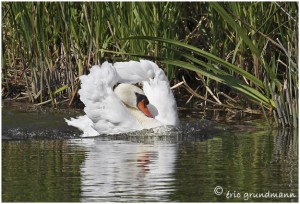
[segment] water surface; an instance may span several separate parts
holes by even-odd
[[[33,111],[23,111],[7,108],[2,110],[2,201],[7,202],[44,202],[48,201],[73,202],[153,202],[157,201],[164,202],[241,201],[279,201],[298,202],[298,132],[269,131],[263,121],[245,122],[223,125],[200,119],[181,117],[182,125],[182,130],[170,130],[158,133],[152,130],[123,135],[105,136],[90,138],[79,138],[79,131],[65,124],[63,118],[73,114]]]

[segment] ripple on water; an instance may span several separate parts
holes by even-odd
[[[257,131],[252,129],[235,131],[209,121],[196,119],[182,119],[181,128],[174,128],[168,127],[116,135],[106,135],[90,138],[80,138],[80,131],[65,124],[62,115],[52,116],[33,114],[26,115],[31,122],[24,121],[24,113],[19,120],[17,115],[10,114],[10,121],[4,118],[2,122],[2,200],[24,202],[28,201],[93,202],[107,201],[114,202],[172,201],[185,202],[222,201],[245,201],[241,199],[228,199],[224,196],[217,196],[212,193],[216,186],[222,186],[226,192],[231,191],[255,193],[264,192],[269,189],[275,192],[298,192],[298,135],[284,132]],[[298,198],[281,200],[277,199],[253,199],[248,201],[297,201]]]

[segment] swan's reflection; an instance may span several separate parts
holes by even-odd
[[[128,202],[151,201],[167,201],[169,194],[173,191],[174,171],[177,149],[177,143],[166,143],[165,137],[161,138],[161,142],[156,139],[155,143],[149,144],[133,142],[129,140],[113,140],[110,138],[100,138],[88,138],[80,140],[76,140],[75,143],[85,148],[87,152],[85,160],[81,168],[81,197],[83,202],[100,201],[124,201]],[[144,137],[142,138],[149,142],[149,138]]]

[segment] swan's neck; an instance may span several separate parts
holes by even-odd
[[[147,117],[146,115],[139,110],[128,106],[127,107],[131,115],[136,119],[138,124],[143,128],[151,128],[156,127],[162,125],[160,122],[152,118]]]

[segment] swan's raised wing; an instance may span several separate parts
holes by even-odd
[[[139,62],[135,61],[123,62],[117,62],[113,64],[119,76],[119,83],[136,83],[140,82],[145,81],[151,78],[153,79],[155,76],[155,74],[151,64],[147,63],[150,62],[146,60],[142,60]]]
[[[169,82],[163,70],[156,64],[150,61],[144,61],[143,64],[147,64],[147,66],[151,66],[154,72],[155,77],[152,79],[150,78],[149,80],[143,81],[143,90],[148,99],[150,103],[148,107],[150,111],[154,116],[155,119],[161,122],[166,125],[170,125],[177,126],[179,125],[179,121],[177,109],[177,105],[173,93],[170,88]]]
[[[142,82],[143,84],[143,90],[148,99],[150,103],[148,107],[155,119],[161,122],[166,125],[178,126],[179,124],[176,101],[170,88],[169,82],[163,70],[158,67],[158,65],[151,61],[145,60],[140,60],[140,62],[133,61],[127,62],[118,62],[114,64],[114,66],[119,76],[119,82],[131,83]]]
[[[91,68],[90,73],[91,74],[80,76],[81,84],[81,88],[79,91],[80,96],[80,100],[85,104],[84,110],[87,116],[93,123],[92,128],[96,130],[99,134],[113,134],[135,130],[137,130],[140,128],[133,117],[125,106],[115,94],[112,88],[118,81],[119,77],[115,69],[112,65],[105,61],[100,67],[96,65]]]

